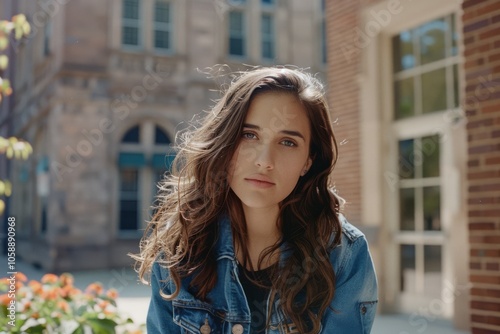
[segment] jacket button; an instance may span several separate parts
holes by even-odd
[[[211,332],[211,328],[208,323],[208,319],[205,319],[205,323],[200,328],[200,333],[203,334],[210,334]]]
[[[361,308],[361,312],[363,315],[366,314],[367,310],[366,306],[364,306]]]
[[[232,334],[243,334],[243,326],[241,324],[237,324],[232,327]]]

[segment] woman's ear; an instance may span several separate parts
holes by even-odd
[[[304,167],[302,173],[301,171],[301,176],[304,176],[308,171],[312,165],[313,158],[309,157]]]

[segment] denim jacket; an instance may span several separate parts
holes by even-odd
[[[208,295],[209,303],[198,300],[188,290],[190,276],[181,280],[180,292],[174,300],[166,301],[158,294],[161,288],[165,294],[171,294],[175,289],[173,282],[168,279],[168,270],[157,263],[153,265],[151,276],[152,295],[147,318],[147,330],[149,334],[163,333],[168,334],[193,333],[236,334],[250,334],[251,316],[246,297],[238,278],[238,267],[233,245],[232,234],[229,219],[219,221],[219,239],[216,245],[218,279],[215,286]],[[322,316],[320,333],[325,334],[355,334],[370,333],[376,312],[377,300],[377,282],[373,264],[364,235],[341,216],[342,226],[342,234],[341,243],[331,251],[330,258],[336,277],[336,286],[334,298]],[[269,334],[299,333],[279,307],[280,301],[278,296],[273,303],[270,324],[265,333]],[[281,253],[280,262],[288,255]]]

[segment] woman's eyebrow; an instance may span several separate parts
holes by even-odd
[[[298,131],[290,130],[280,130],[279,132],[287,135],[292,136],[298,137],[305,141],[305,137]],[[244,128],[248,128],[260,131],[262,130],[262,128],[256,125],[247,123],[244,123],[243,126]]]

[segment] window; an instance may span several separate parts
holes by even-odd
[[[152,213],[151,209],[157,190],[157,183],[163,174],[170,169],[171,162],[175,156],[169,146],[170,140],[167,134],[161,127],[150,122],[145,122],[127,130],[121,140],[121,149],[118,157],[119,177],[119,203],[118,228],[121,233],[130,232],[134,235],[136,231],[143,228],[142,223],[150,219]]]
[[[48,20],[47,20],[45,24],[44,31],[44,35],[43,52],[44,56],[49,56],[51,51],[50,45],[51,41],[52,29],[52,21]]]
[[[454,16],[450,15],[427,23],[416,28],[404,31],[393,37],[392,42],[393,51],[394,95],[394,103],[395,119],[401,119],[441,111],[458,107],[459,102],[458,81],[457,34],[454,27]]]
[[[404,311],[411,311],[427,303],[429,299],[440,294],[445,277],[443,261],[448,245],[443,212],[445,204],[450,192],[445,179],[446,165],[443,161],[443,156],[449,155],[452,146],[441,139],[450,130],[444,125],[437,126],[445,113],[459,107],[457,37],[455,30],[455,20],[453,15],[448,15],[402,31],[392,37],[392,42],[393,106],[392,122],[396,137],[398,177],[394,193],[394,200],[398,201],[395,241],[399,252],[399,290]]]
[[[274,30],[274,18],[272,14],[262,14],[261,19],[261,38],[262,58],[267,59],[275,59],[275,53]]]
[[[139,0],[123,0],[122,21],[122,45],[127,46],[140,46],[140,4]]]
[[[167,50],[171,49],[172,41],[172,29],[171,25],[172,21],[171,16],[171,7],[169,2],[165,1],[156,0],[154,10],[154,48],[159,49]]]
[[[245,42],[245,31],[244,13],[241,11],[229,11],[229,56],[245,56],[246,51]]]
[[[327,39],[326,32],[325,5],[325,0],[321,0],[321,21],[320,25],[321,25],[320,29],[321,43],[321,60],[324,65],[327,61]]]

